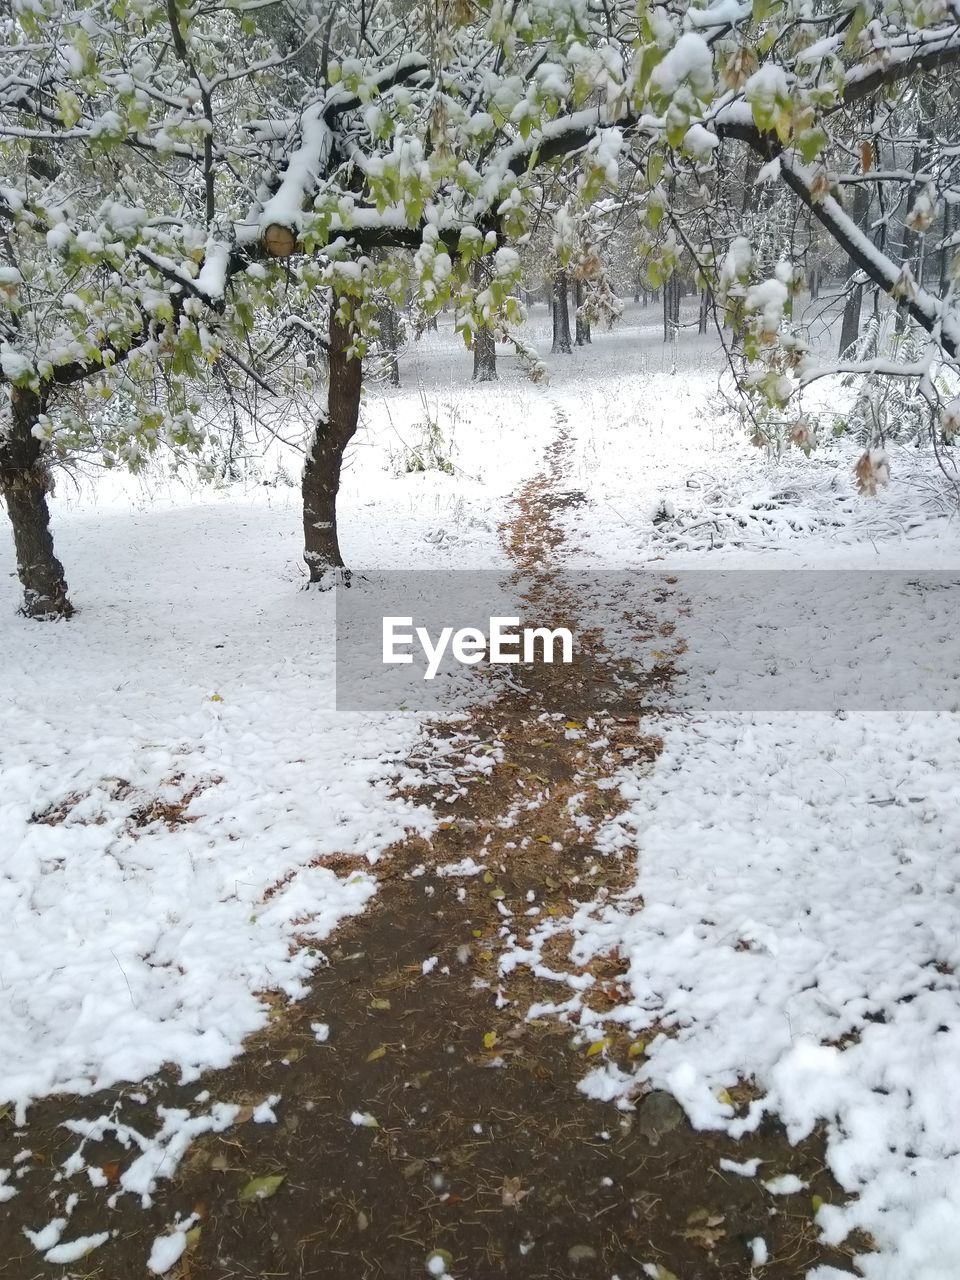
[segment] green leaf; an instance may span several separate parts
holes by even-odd
[[[266,1199],[273,1197],[285,1180],[286,1174],[274,1174],[252,1178],[241,1190],[238,1196],[240,1202],[249,1202]]]

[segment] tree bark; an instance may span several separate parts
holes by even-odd
[[[399,351],[400,341],[400,319],[398,311],[393,301],[385,300],[378,308],[378,319],[380,330],[380,348],[387,354],[389,367],[389,377],[391,385],[400,387]]]
[[[344,453],[358,426],[362,381],[362,363],[359,357],[350,357],[351,330],[338,316],[339,300],[335,295],[331,302],[328,401],[326,413],[319,417],[308,449],[302,477],[304,552],[310,583],[332,586],[336,571],[345,567],[338,541],[336,505]]]
[[[578,280],[575,284],[575,341],[577,346],[582,346],[586,344],[592,344],[591,324],[589,318],[581,314],[584,301],[584,291],[582,282]]]
[[[0,488],[13,530],[18,576],[23,589],[23,602],[19,611],[26,617],[45,619],[69,617],[74,611],[70,602],[62,564],[55,555],[47,499],[51,487],[49,471],[44,458],[41,441],[34,436],[33,429],[44,407],[41,397],[33,391],[13,386],[10,395],[10,420],[6,433],[0,425]]]
[[[863,294],[863,285],[852,281],[859,268],[851,256],[848,263],[848,290],[845,302],[841,326],[839,353],[842,354],[857,342],[859,336]],[[869,192],[865,183],[858,183],[855,189],[851,216],[858,228],[863,228],[867,220],[869,205]]]
[[[488,328],[479,328],[474,334],[474,355],[473,380],[479,382],[498,381],[496,362],[496,342],[493,334]]]
[[[473,380],[480,382],[496,381],[498,378],[496,364],[496,342],[493,332],[484,326],[475,330],[473,346],[474,353]],[[478,258],[475,263],[473,273],[474,284],[478,291],[488,282],[488,273],[487,260]]]
[[[710,298],[710,291],[706,288],[701,289],[699,313],[698,333],[702,335],[707,333],[708,329]]]
[[[663,286],[663,303],[664,343],[672,341],[678,332],[679,328],[680,298],[680,282],[675,272]]]
[[[554,274],[553,291],[553,336],[552,353],[572,354],[572,349],[568,305],[568,278],[565,270],[560,269]]]

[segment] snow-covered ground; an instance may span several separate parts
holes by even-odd
[[[228,1061],[267,1015],[260,991],[300,992],[328,932],[375,893],[376,857],[408,828],[427,830],[432,818],[393,796],[405,756],[426,728],[413,714],[356,715],[333,711],[333,597],[301,591],[298,490],[280,482],[191,491],[154,477],[60,488],[54,530],[80,616],[50,627],[17,620],[11,546],[0,538],[0,642],[4,655],[4,731],[0,747],[0,825],[4,846],[0,951],[0,1103],[145,1077],[167,1061],[189,1073]],[[882,1248],[862,1264],[874,1280],[945,1280],[960,1273],[960,1108],[953,1083],[960,1033],[960,910],[954,901],[960,720],[948,712],[740,713],[711,718],[689,712],[712,673],[692,658],[675,714],[663,719],[666,751],[650,775],[623,774],[628,811],[601,838],[637,848],[637,897],[577,916],[578,956],[616,947],[629,959],[630,996],[616,1016],[632,1026],[671,1029],[649,1046],[641,1076],[676,1093],[695,1123],[746,1134],[767,1106],[798,1136],[825,1121],[833,1173],[860,1197],[847,1210],[821,1209],[821,1225],[832,1239],[860,1223]],[[469,358],[443,327],[403,359],[404,388],[369,387],[362,431],[352,451],[341,504],[343,549],[354,566],[477,568],[505,563],[497,532],[508,494],[538,469],[559,420],[574,441],[569,481],[587,500],[566,510],[574,568],[960,568],[960,541],[944,487],[917,450],[892,451],[893,484],[874,501],[855,494],[852,444],[772,463],[746,442],[717,389],[722,363],[716,336],[681,335],[676,373],[655,309],[629,308],[623,326],[569,357],[550,357],[551,382],[536,388],[504,357],[500,383],[471,387]],[[405,450],[420,443],[428,420],[437,425],[454,472],[406,472]],[[751,1076],[765,1094],[744,1124],[717,1092]],[[614,1098],[635,1083],[602,1066],[585,1087]],[[528,334],[545,349],[546,309],[536,308]],[[186,822],[166,822],[161,807],[186,801]],[[747,625],[718,591],[726,625]]]

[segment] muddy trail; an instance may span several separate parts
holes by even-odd
[[[0,1119],[0,1168],[9,1168],[18,1193],[0,1206],[0,1275],[15,1280],[54,1275],[121,1280],[145,1277],[152,1242],[180,1218],[182,1251],[167,1273],[176,1280],[420,1277],[447,1271],[455,1280],[577,1278],[799,1277],[820,1262],[853,1272],[848,1254],[819,1245],[810,1197],[843,1198],[824,1169],[821,1139],[793,1148],[773,1123],[750,1138],[748,1153],[722,1134],[695,1133],[666,1094],[639,1095],[626,1112],[585,1098],[576,1085],[600,1056],[569,1022],[526,1016],[532,1003],[564,999],[564,991],[522,965],[504,972],[499,961],[546,914],[562,922],[580,902],[628,891],[634,880],[633,860],[600,853],[593,842],[600,824],[621,808],[616,789],[604,784],[623,763],[654,770],[661,742],[647,727],[649,709],[664,701],[672,667],[641,673],[611,659],[550,570],[564,552],[559,510],[580,497],[566,486],[570,441],[561,418],[542,471],[518,492],[501,536],[514,564],[529,580],[526,600],[538,624],[569,625],[587,639],[573,667],[526,667],[523,684],[478,707],[468,724],[450,724],[425,751],[423,787],[412,794],[434,807],[440,826],[430,841],[409,838],[378,863],[379,892],[364,914],[345,923],[323,946],[326,959],[303,1002],[271,1000],[272,1018],[231,1067],[183,1087],[171,1076],[82,1098],[53,1098],[34,1107],[22,1132],[9,1113]],[[217,1102],[238,1106],[218,1131],[148,1149],[155,1189],[147,1207],[120,1182],[142,1151],[123,1125],[151,1137],[169,1107],[205,1118]],[[618,1003],[625,963],[616,953],[595,960],[579,976],[588,1004],[599,1012]],[[66,1216],[65,1241],[110,1234],[93,1250],[65,1266],[55,1264],[25,1235]],[[757,1179],[720,1171],[720,1158],[740,1159],[763,1158],[765,1175],[791,1171],[810,1184],[801,1196],[773,1197]],[[614,1029],[599,1051],[628,1071],[637,1066],[643,1046]],[[85,1117],[110,1119],[85,1140],[62,1125]],[[754,1267],[753,1240],[765,1240],[770,1262]],[[638,634],[658,635],[655,617],[636,617]],[[732,1100],[744,1106],[755,1093],[746,1081]]]

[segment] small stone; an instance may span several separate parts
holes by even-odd
[[[658,1145],[662,1136],[678,1127],[685,1119],[685,1112],[672,1095],[664,1091],[653,1091],[644,1098],[639,1107],[636,1128],[653,1146]]]

